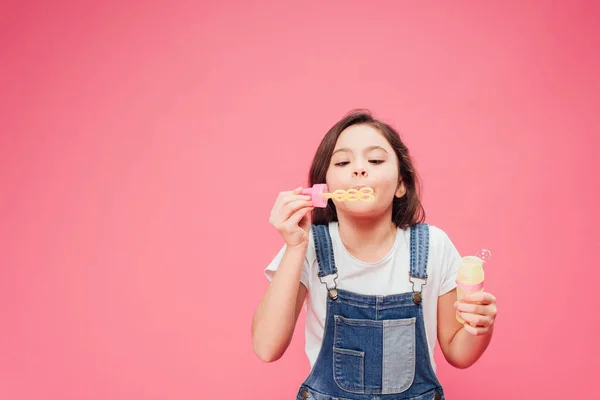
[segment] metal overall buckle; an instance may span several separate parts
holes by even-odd
[[[422,302],[422,293],[423,287],[427,282],[428,276],[426,273],[425,278],[414,278],[409,270],[409,280],[412,284],[413,296],[413,302],[418,305]],[[415,281],[412,279],[417,279],[421,281],[419,288],[418,289],[420,290],[415,290]]]
[[[319,277],[320,282],[325,284],[328,291],[329,296],[332,300],[336,300],[338,297],[337,285],[336,280],[338,277],[338,275],[336,271],[335,275],[329,275],[325,277],[332,277],[329,282],[323,281],[322,277]]]

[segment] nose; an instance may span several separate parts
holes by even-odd
[[[363,168],[362,167],[360,168],[356,168],[353,172],[353,176],[356,177],[367,177],[368,175],[367,170]]]

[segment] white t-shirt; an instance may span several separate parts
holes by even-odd
[[[336,266],[338,271],[337,288],[365,295],[387,295],[412,292],[412,285],[408,277],[410,266],[410,229],[398,229],[395,243],[387,255],[377,262],[367,263],[359,260],[349,253],[340,239],[337,222],[331,222],[329,226]],[[437,335],[437,307],[438,297],[457,287],[455,282],[461,258],[457,250],[445,232],[438,228],[430,225],[430,239],[427,271],[428,277],[427,283],[422,288],[424,321],[432,367],[435,372],[436,367],[433,356]],[[327,289],[318,276],[318,267],[311,230],[309,244],[300,279],[307,289],[305,341],[305,349],[311,369],[314,365],[321,347],[325,324]],[[269,281],[273,278],[285,250],[285,245],[264,271]]]

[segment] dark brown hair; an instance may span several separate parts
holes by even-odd
[[[370,126],[378,130],[387,140],[396,154],[399,161],[399,183],[403,180],[406,190],[406,194],[400,198],[395,197],[393,201],[392,219],[399,228],[404,229],[425,220],[425,212],[420,200],[420,185],[418,175],[415,169],[408,150],[396,130],[388,124],[373,118],[371,112],[367,110],[353,110],[331,128],[323,138],[314,156],[309,174],[309,186],[320,183],[325,183],[326,176],[337,140],[343,131],[350,126],[362,124]],[[327,224],[332,221],[338,221],[337,214],[333,201],[329,201],[327,208],[315,208],[313,212],[313,224],[320,225]]]

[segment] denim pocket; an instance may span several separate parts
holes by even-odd
[[[334,378],[339,387],[350,392],[362,392],[364,389],[364,361],[365,353],[361,351],[357,351],[335,347],[333,348],[334,362]]]
[[[416,363],[416,318],[411,318],[402,320],[390,320],[384,321],[383,331],[382,384],[382,394],[390,394],[401,393],[408,390],[414,380]]]
[[[343,390],[354,393],[390,394],[401,393],[405,391],[411,386],[414,379],[416,358],[415,341],[416,318],[389,320],[363,320],[346,318],[336,315],[335,321],[333,369],[335,382]]]

